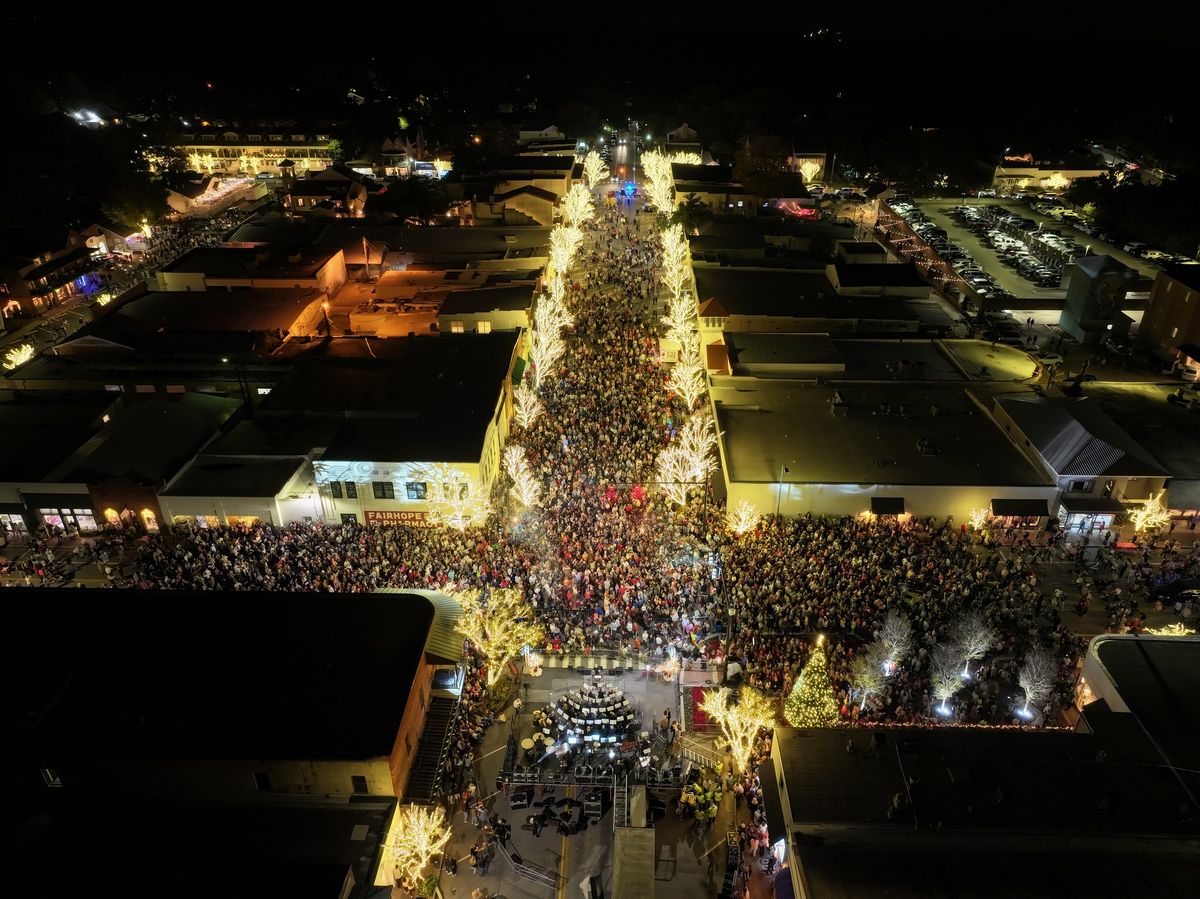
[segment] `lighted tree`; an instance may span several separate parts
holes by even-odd
[[[645,189],[647,197],[658,212],[665,214],[669,212],[673,204],[673,179],[670,161],[656,150],[651,150],[641,157],[646,178]]]
[[[33,359],[35,355],[35,350],[32,345],[25,343],[12,348],[6,351],[3,364],[5,369],[9,370],[13,370]]]
[[[1187,627],[1180,622],[1175,622],[1158,628],[1146,628],[1146,633],[1151,635],[1160,636],[1192,636],[1197,632]]]
[[[889,647],[881,643],[873,643],[863,647],[855,654],[850,671],[850,684],[853,693],[860,696],[860,710],[864,708],[868,697],[881,693],[887,682],[887,676],[885,669],[890,651]]]
[[[562,199],[560,206],[563,223],[569,227],[578,227],[591,220],[594,214],[594,198],[591,192],[581,183],[575,183]]]
[[[716,468],[715,454],[717,446],[717,436],[714,423],[710,413],[700,413],[688,418],[679,434],[679,445],[685,455],[694,481],[701,481],[707,478]]]
[[[108,292],[104,292],[95,297],[95,304],[102,307],[107,305],[113,300],[112,294]]]
[[[691,481],[692,469],[686,453],[676,443],[662,450],[656,459],[655,468],[655,477],[661,492],[673,503],[680,506],[685,505],[690,491],[695,486]]]
[[[532,386],[527,381],[523,381],[514,391],[514,417],[517,423],[523,430],[530,428],[545,409]]]
[[[1142,506],[1135,509],[1131,512],[1129,518],[1137,533],[1156,531],[1170,523],[1170,515],[1162,500],[1163,493],[1161,492],[1151,495]]]
[[[573,319],[563,302],[555,299],[555,291],[539,296],[534,312],[533,328],[530,338],[530,356],[534,369],[535,388],[540,388],[543,379],[553,368],[565,351],[565,344],[561,331],[573,323]]]
[[[974,530],[979,531],[983,529],[987,524],[991,516],[990,509],[981,507],[970,510],[968,517],[968,522]]]
[[[1044,181],[1045,187],[1051,190],[1063,190],[1071,185],[1071,181],[1058,172],[1056,172]]]
[[[670,163],[675,164],[700,165],[703,163],[702,157],[698,153],[686,151],[676,151],[668,156]]]
[[[963,684],[958,667],[960,657],[957,645],[939,644],[934,648],[931,658],[930,686],[935,700],[939,702],[938,712],[943,715],[947,715],[951,712],[947,702]]]
[[[422,881],[425,871],[448,843],[452,833],[441,806],[405,805],[396,812],[397,817],[391,830],[390,847],[394,866],[414,889]]]
[[[821,171],[821,164],[813,160],[803,160],[799,166],[800,172],[803,178],[806,183],[813,181]]]
[[[584,160],[584,173],[591,188],[593,188],[609,179],[610,173],[607,165],[597,151],[593,150],[587,153]]]
[[[456,466],[440,462],[414,465],[409,475],[414,481],[426,483],[426,499],[429,504],[429,514],[432,521],[460,530],[483,523],[490,511],[490,502],[485,486]]]
[[[1025,695],[1025,701],[1020,713],[1024,717],[1030,716],[1028,705],[1041,703],[1049,694],[1057,676],[1057,664],[1049,652],[1044,647],[1034,647],[1026,655],[1018,674],[1018,683]]]
[[[565,277],[568,272],[575,253],[583,238],[582,232],[579,228],[560,224],[551,230],[549,258],[553,271]]]
[[[839,717],[838,708],[834,698],[822,636],[818,638],[806,663],[784,704],[784,717],[794,727],[825,727],[837,724]]]
[[[504,452],[503,461],[504,470],[513,482],[513,493],[522,505],[528,507],[536,506],[540,499],[541,489],[531,469],[523,447],[518,445],[509,445]]]
[[[456,627],[470,641],[487,666],[489,685],[495,683],[502,673],[507,662],[528,647],[543,646],[546,639],[544,630],[535,620],[533,608],[525,599],[521,590],[513,588],[495,588],[484,592],[477,589],[469,589],[453,594],[464,610]]]
[[[700,397],[704,394],[707,384],[707,368],[701,361],[694,341],[689,341],[681,348],[680,359],[673,365],[666,387],[681,398],[689,411],[693,409]]]
[[[743,773],[747,773],[754,746],[760,730],[773,728],[775,721],[775,701],[769,696],[748,686],[742,686],[736,697],[731,688],[725,687],[706,691],[700,708],[720,725],[722,733],[728,743],[736,768]]]
[[[673,294],[668,298],[666,313],[661,320],[667,327],[669,333],[684,334],[695,331],[696,327],[697,311],[696,306],[689,292],[683,291],[678,294]]]
[[[904,613],[896,609],[889,609],[878,633],[877,641],[888,649],[881,666],[890,677],[900,660],[907,656],[911,649],[912,633],[911,623]]]
[[[970,676],[969,666],[972,661],[982,659],[997,640],[997,632],[978,610],[970,610],[955,622],[950,631],[950,637],[958,645],[960,656],[965,660],[961,675],[965,678]]]
[[[739,536],[756,528],[761,516],[756,506],[743,498],[736,507],[727,510],[727,524],[730,530]]]

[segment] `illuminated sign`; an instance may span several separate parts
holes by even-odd
[[[431,528],[436,526],[435,522],[430,521],[426,512],[422,511],[382,511],[364,510],[366,524],[399,524],[416,527],[426,527]]]
[[[1004,160],[1008,162],[1023,162],[1031,165],[1035,162],[1031,152],[1021,155],[1008,155],[1004,156]]]

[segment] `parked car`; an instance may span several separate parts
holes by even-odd
[[[1142,242],[1134,241],[1125,244],[1122,248],[1124,252],[1128,253],[1135,256],[1140,256],[1148,249],[1148,245]]]
[[[1126,335],[1116,335],[1107,339],[1105,343],[1106,348],[1119,355],[1128,355],[1132,353],[1133,349],[1133,343]]]

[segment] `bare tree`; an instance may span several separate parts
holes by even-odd
[[[1057,676],[1057,666],[1055,660],[1044,647],[1034,647],[1026,655],[1018,676],[1018,683],[1025,694],[1025,702],[1020,714],[1027,717],[1030,703],[1039,703],[1048,696]]]
[[[997,633],[978,610],[971,610],[966,613],[955,623],[950,632],[951,639],[957,643],[961,656],[965,660],[961,675],[964,679],[970,676],[969,665],[971,661],[983,658],[996,641]]]
[[[939,644],[934,647],[932,655],[930,681],[933,695],[940,703],[938,710],[940,714],[949,715],[950,709],[945,703],[962,685],[957,663],[961,656],[957,644]]]
[[[878,642],[887,648],[888,652],[885,658],[881,664],[886,665],[886,672],[889,676],[894,670],[899,661],[908,654],[911,648],[912,627],[906,615],[897,609],[890,609],[887,614],[879,631]]]
[[[891,649],[887,646],[879,642],[862,647],[853,659],[850,672],[850,684],[853,692],[860,695],[860,710],[864,708],[869,695],[879,694],[887,683],[885,669]]]

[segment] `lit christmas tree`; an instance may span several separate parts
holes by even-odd
[[[822,647],[824,637],[820,637],[785,703],[785,717],[790,725],[797,727],[825,727],[835,725],[839,719],[838,709],[833,696],[833,688],[828,673],[826,655]]]

